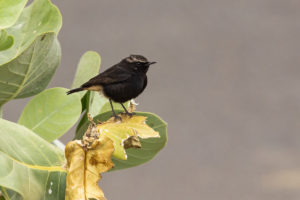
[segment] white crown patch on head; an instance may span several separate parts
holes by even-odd
[[[141,62],[145,63],[149,61],[143,56],[139,55],[130,55],[127,59],[126,57],[126,61],[131,62],[129,63],[136,62]]]

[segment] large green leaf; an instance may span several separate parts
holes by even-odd
[[[0,106],[10,100],[16,98],[21,98],[31,96],[38,93],[44,89],[48,84],[52,77],[60,61],[60,56],[61,52],[59,44],[56,37],[54,33],[48,33],[37,38],[33,44],[25,51],[18,57],[11,62],[4,65],[0,67]]]
[[[7,31],[3,29],[4,30],[0,30],[0,51],[1,51],[5,50],[9,48],[13,45],[14,41],[14,38],[10,35],[8,35]]]
[[[53,75],[60,61],[61,50],[56,36],[61,27],[62,20],[59,10],[48,0],[35,0],[31,5],[24,9],[17,21],[14,25],[2,31],[1,30],[0,46],[1,50],[0,55],[0,106],[12,99],[17,98],[22,98],[34,95],[42,91],[47,86]]]
[[[19,120],[19,124],[23,125],[30,129],[46,140],[50,142],[58,138],[68,131],[76,122],[80,116],[81,112],[81,103],[79,94],[70,95],[66,95],[67,89],[63,88],[54,88],[43,91],[32,99],[26,106],[23,111]]]
[[[93,77],[98,74],[100,68],[101,60],[101,59],[98,53],[93,51],[87,51],[86,53],[82,55],[79,62],[75,76],[73,81],[72,88],[76,88],[81,86],[82,84],[86,82]],[[86,92],[80,92],[81,97],[83,97],[85,93]]]
[[[23,200],[22,196],[16,192],[12,190],[6,189],[8,188],[0,187],[0,190],[3,196],[2,195],[3,199],[0,198],[0,200]]]
[[[2,29],[7,28],[11,26],[15,23],[22,11],[27,1],[28,0],[0,0],[0,29]]]
[[[53,5],[49,0],[35,0],[31,5],[25,8],[18,19],[14,25],[6,29],[7,32],[14,37],[14,45],[10,48],[4,51],[1,51],[0,56],[0,68],[4,64],[9,62],[17,57],[34,42],[37,37],[46,33],[52,32],[57,34],[61,27],[62,22],[62,18],[58,8]],[[13,2],[12,0],[8,2]]]
[[[101,95],[97,92],[91,92],[90,104],[89,105],[88,111],[92,116],[96,116],[96,115],[100,114],[102,109],[108,101],[107,97],[106,99],[103,95]]]
[[[142,146],[143,147],[139,149],[135,149],[131,148],[126,150],[127,160],[120,160],[113,157],[113,161],[116,166],[111,170],[118,170],[136,166],[142,164],[151,160],[165,145],[167,141],[167,124],[160,118],[156,115],[151,113],[143,112],[137,112],[137,115],[146,116],[147,118],[146,123],[152,128],[160,134],[160,138],[140,139]],[[104,121],[108,120],[112,114],[111,112],[107,112],[94,117],[95,122],[96,120]],[[81,138],[84,133],[88,128],[89,122],[86,122],[82,127],[77,133],[76,138]]]
[[[20,195],[24,199],[36,200],[45,199],[61,200],[64,199],[65,187],[65,178],[66,174],[64,169],[61,167],[64,162],[64,157],[63,152],[38,136],[30,130],[22,126],[15,123],[0,119],[0,164],[1,168],[0,173],[0,184],[2,192],[4,191],[11,199],[16,199]]]

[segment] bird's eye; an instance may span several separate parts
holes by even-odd
[[[143,63],[140,62],[137,62],[136,65],[139,66]]]

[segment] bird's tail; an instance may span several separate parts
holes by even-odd
[[[67,95],[77,92],[84,90],[84,88],[76,88],[74,89],[73,89],[67,92]]]

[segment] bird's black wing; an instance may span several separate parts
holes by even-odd
[[[117,65],[116,65],[112,67],[103,72],[89,80],[89,81],[85,83],[81,86],[82,88],[100,85],[101,86],[118,83],[128,80],[131,76],[132,75]]]

